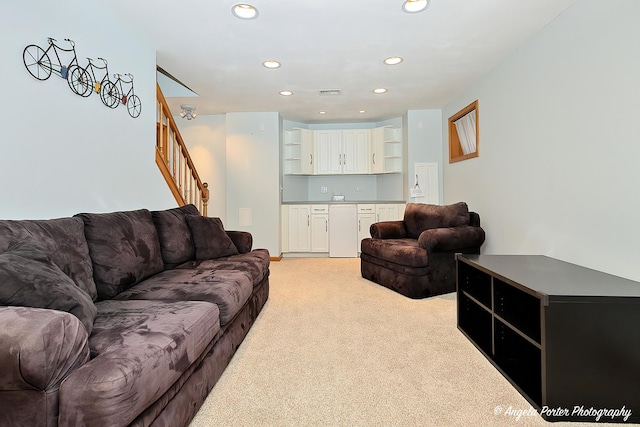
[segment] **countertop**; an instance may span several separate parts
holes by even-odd
[[[323,200],[321,201],[317,200],[315,201],[285,201],[281,202],[282,205],[300,205],[323,204],[405,204],[406,202],[402,200],[351,200],[339,201]]]

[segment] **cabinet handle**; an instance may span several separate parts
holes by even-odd
[[[360,233],[361,229],[361,220],[359,220],[358,223],[358,230]]]
[[[310,226],[310,215],[308,215],[308,226]]]
[[[374,165],[376,164],[375,159],[375,154],[377,153],[373,153],[372,157],[372,161]]]
[[[313,163],[313,154],[310,154],[310,163],[308,164],[312,165]]]
[[[325,220],[325,231],[328,232],[328,222],[329,221]]]

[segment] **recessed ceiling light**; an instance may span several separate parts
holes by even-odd
[[[430,5],[430,0],[406,0],[402,6],[403,11],[407,13],[416,13],[424,10]]]
[[[361,114],[363,114],[367,111],[365,110],[359,110],[360,115]]]
[[[319,114],[326,114],[326,111],[319,111]]]
[[[386,88],[377,88],[372,91],[376,94],[382,94],[388,91],[387,90]]]
[[[403,58],[398,56],[393,56],[386,58],[383,62],[387,65],[396,65],[402,62],[403,60]]]
[[[285,96],[289,96],[293,95],[293,92],[289,90],[283,90],[279,92],[280,95]]]
[[[258,16],[258,10],[254,6],[247,4],[237,4],[232,7],[232,14],[238,18],[247,20],[256,19]]]
[[[262,63],[262,65],[265,67],[271,69],[275,69],[280,67],[281,65],[281,63],[275,60],[267,60]]]

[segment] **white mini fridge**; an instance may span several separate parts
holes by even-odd
[[[329,257],[357,257],[358,251],[358,232],[357,209],[356,205],[348,204],[337,204],[329,206]]]

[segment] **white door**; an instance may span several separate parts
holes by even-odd
[[[342,131],[342,172],[346,174],[365,174],[369,172],[369,130],[365,129],[357,129],[355,130],[346,130]]]
[[[313,138],[312,131],[305,129],[300,129],[301,135],[301,174],[310,175],[314,173],[314,161]]]
[[[360,245],[363,239],[371,237],[370,232],[370,228],[373,223],[377,222],[375,213],[359,213],[358,216],[358,250],[360,253]]]
[[[310,205],[289,205],[289,252],[310,252]]]
[[[356,205],[331,205],[329,208],[329,257],[357,257],[358,247],[358,241],[357,212]]]
[[[399,216],[399,208],[397,204],[377,204],[376,207],[377,222],[386,221],[393,221],[398,220]]]
[[[384,128],[376,128],[371,130],[371,140],[370,169],[370,173],[375,174],[379,174],[384,172]]]
[[[343,157],[341,149],[342,142],[341,131],[335,131],[330,130],[326,131],[315,131],[316,171],[317,174],[340,174],[342,171],[342,163]]]
[[[323,214],[311,214],[311,252],[329,252],[329,217],[327,213]]]

